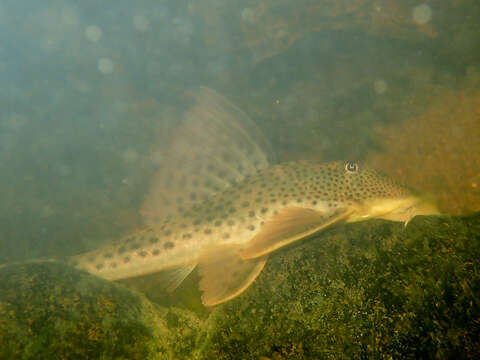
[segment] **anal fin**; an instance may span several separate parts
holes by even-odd
[[[202,301],[205,306],[213,306],[229,300],[239,295],[250,286],[263,269],[268,257],[267,255],[251,260],[245,260],[240,257],[237,247],[226,247],[222,249],[216,249],[202,257],[199,267],[199,271],[201,278],[199,285],[203,292],[202,297]]]

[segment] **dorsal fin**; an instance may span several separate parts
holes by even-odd
[[[193,99],[193,105],[183,114],[183,122],[176,130],[169,149],[163,158],[161,168],[154,176],[141,211],[147,223],[151,224],[166,217],[175,215],[199,201],[204,200],[219,191],[270,165],[266,152],[269,148],[268,142],[253,121],[240,109],[212,89],[202,87],[188,93]]]

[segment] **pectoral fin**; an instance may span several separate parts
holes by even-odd
[[[261,272],[267,260],[267,255],[251,260],[243,260],[239,255],[238,248],[230,247],[226,247],[222,249],[217,249],[203,256],[198,268],[201,279],[199,284],[200,288],[203,292],[202,301],[205,306],[213,306],[229,300],[239,295],[246,290]]]
[[[255,259],[263,256],[279,248],[306,237],[319,231],[327,227],[332,224],[343,220],[351,214],[352,210],[346,209],[342,209],[326,214],[313,209],[303,208],[292,206],[288,206],[280,211],[274,218],[265,223],[260,233],[255,236],[241,253],[242,258],[247,259]]]

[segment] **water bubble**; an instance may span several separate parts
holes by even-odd
[[[57,170],[59,175],[62,177],[65,177],[71,175],[72,171],[71,167],[67,165],[60,165]]]
[[[61,18],[62,22],[66,25],[75,26],[79,24],[79,17],[76,9],[67,7],[61,11]]]
[[[74,80],[73,86],[76,90],[82,93],[87,93],[90,89],[89,83],[84,80],[76,80],[75,82]]]
[[[431,20],[432,14],[432,10],[430,6],[426,4],[421,4],[415,7],[414,8],[412,14],[414,21],[418,24],[422,25],[427,23]]]
[[[255,19],[253,9],[249,8],[244,8],[241,13],[241,17],[243,21],[249,23],[253,23]]]
[[[40,209],[40,216],[43,218],[47,218],[55,214],[55,210],[49,205],[47,205]]]
[[[184,72],[185,74],[185,68],[182,64],[178,63],[174,63],[169,66],[167,70],[167,73],[172,76],[178,76],[183,74]]]
[[[136,162],[138,158],[138,154],[136,150],[132,148],[128,148],[128,149],[124,151],[123,156],[123,160],[128,163],[132,163]]]
[[[471,84],[472,84],[476,87],[478,86],[474,84],[480,84],[480,67],[476,65],[469,65],[466,70],[465,76],[467,81]]]
[[[141,15],[135,15],[133,19],[133,23],[134,27],[137,31],[144,32],[147,30],[150,23],[148,19],[145,16]]]
[[[103,74],[109,74],[113,72],[114,70],[114,63],[108,58],[100,58],[98,61],[97,66],[99,71]]]
[[[383,94],[387,91],[388,87],[388,86],[385,80],[381,79],[377,79],[379,80],[375,80],[373,84],[374,91],[378,94]]]
[[[102,31],[101,28],[95,25],[89,25],[85,30],[85,35],[89,41],[96,42],[100,40],[102,35]]]
[[[153,165],[157,166],[161,165],[163,160],[164,160],[164,156],[162,152],[158,151],[153,151],[151,155],[151,161]]]
[[[188,36],[192,35],[194,31],[194,24],[187,19],[179,18],[174,18],[173,20],[172,18],[172,22],[176,27],[178,32],[179,32],[187,36]]]
[[[210,73],[215,74],[213,75],[218,76],[223,73],[227,72],[227,66],[226,62],[222,59],[216,59],[216,60],[208,62],[207,67],[207,71]]]
[[[320,118],[320,114],[319,113],[315,108],[311,107],[309,108],[307,108],[306,111],[305,117],[308,122],[312,122],[312,123],[316,122]]]
[[[155,58],[151,60],[148,60],[146,65],[145,68],[146,73],[150,76],[161,76],[165,71],[163,64],[156,59]]]
[[[16,131],[20,130],[27,122],[27,118],[24,116],[19,114],[13,113],[9,118],[7,124],[11,130]]]

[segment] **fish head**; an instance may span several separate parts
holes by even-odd
[[[343,183],[342,189],[344,198],[348,200],[351,207],[351,213],[346,221],[353,222],[376,218],[402,222],[406,225],[412,218],[418,215],[429,215],[440,214],[434,202],[420,194],[411,188],[401,184],[380,172],[374,169],[355,162],[348,161],[336,164],[337,171],[341,173],[339,177]]]

